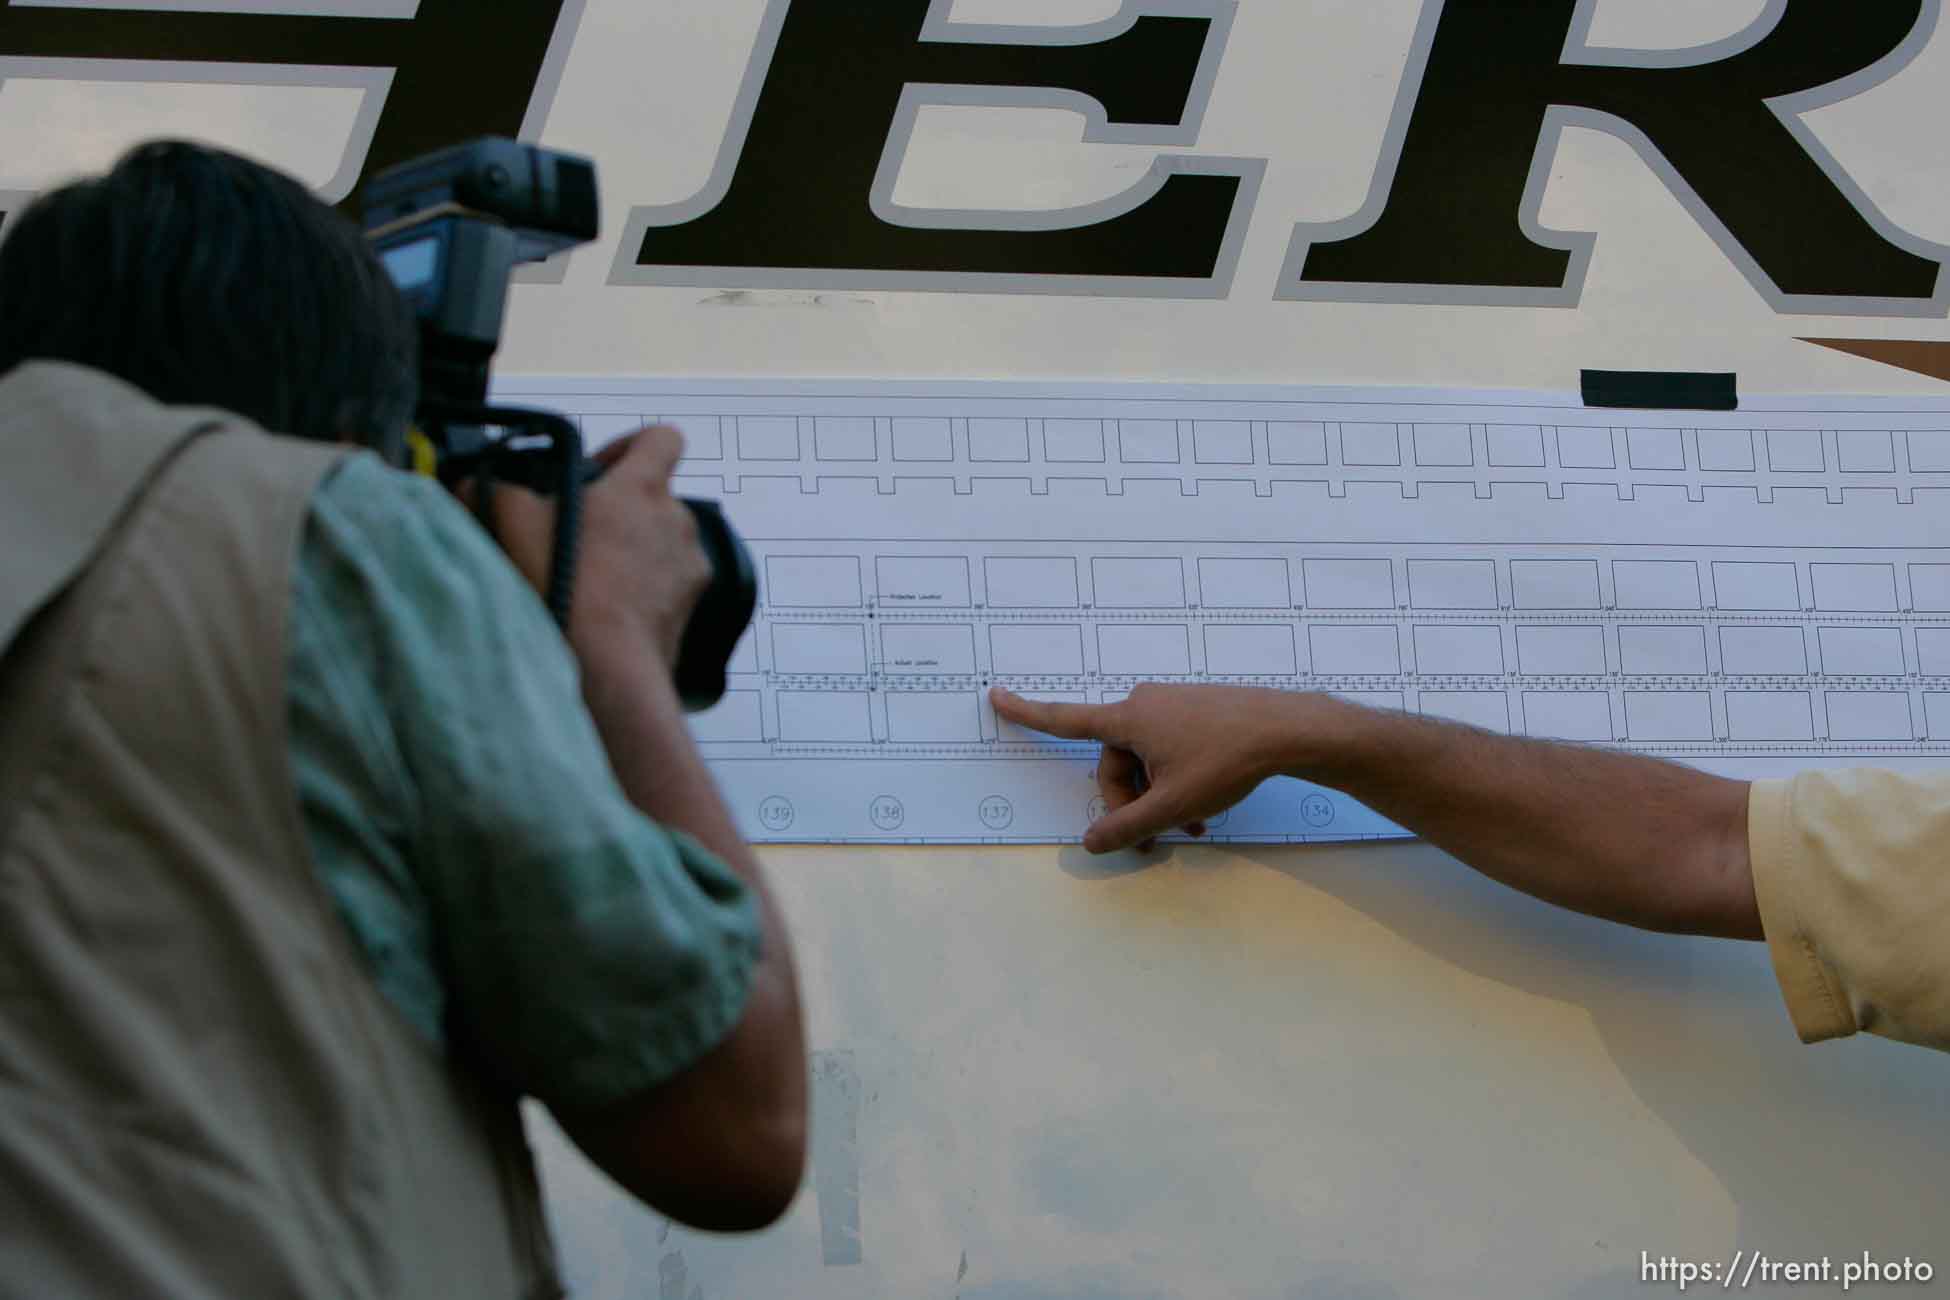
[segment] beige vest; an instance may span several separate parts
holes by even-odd
[[[306,848],[286,752],[285,627],[292,566],[313,489],[344,450],[268,435],[222,411],[161,407],[133,388],[80,367],[31,362],[0,380],[0,1186],[0,1298],[235,1300],[281,1297],[528,1297],[560,1295],[517,1104],[431,1049],[384,1000],[315,874]]]

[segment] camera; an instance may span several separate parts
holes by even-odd
[[[499,344],[509,283],[516,268],[597,238],[600,214],[595,166],[588,158],[489,136],[390,167],[372,178],[360,195],[364,228],[388,273],[417,316],[420,328],[420,399],[413,428],[393,458],[450,486],[471,479],[477,484],[476,508],[485,523],[494,482],[511,482],[555,497],[558,509],[546,600],[556,620],[566,626],[572,591],[582,488],[602,473],[600,464],[584,456],[577,426],[557,413],[488,404],[491,362]],[[684,631],[674,674],[683,705],[693,711],[714,705],[724,693],[726,666],[756,607],[756,581],[750,555],[715,503],[686,498],[713,574]]]

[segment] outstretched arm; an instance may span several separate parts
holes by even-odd
[[[1501,736],[1469,727],[1368,708],[1334,696],[1237,687],[1140,685],[1124,702],[1098,706],[1033,702],[997,688],[992,699],[1000,717],[1050,734],[1105,744],[1097,775],[1109,810],[1087,833],[1084,846],[1098,854],[1141,843],[1174,826],[1193,830],[1275,774],[1294,776],[1339,789],[1504,884],[1567,908],[1649,929],[1737,938],[1761,939],[1747,839],[1748,784],[1624,752]]]

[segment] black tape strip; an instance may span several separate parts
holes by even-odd
[[[1665,409],[1734,410],[1738,408],[1735,373],[1610,371],[1584,370],[1580,373],[1583,402],[1590,407]]]

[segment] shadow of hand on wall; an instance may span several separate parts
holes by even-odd
[[[1058,866],[1067,874],[1079,880],[1107,880],[1135,874],[1174,861],[1178,856],[1176,844],[1162,845],[1149,854],[1132,850],[1100,855],[1090,853],[1079,844],[1064,844],[1057,851]]]

